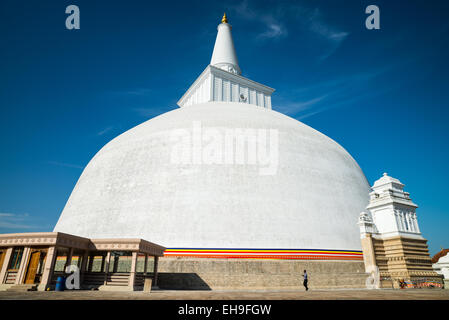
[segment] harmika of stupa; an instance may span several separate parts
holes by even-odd
[[[417,284],[441,279],[432,271],[426,243],[419,230],[414,205],[398,181],[386,175],[370,187],[360,167],[347,151],[329,137],[298,121],[272,109],[271,97],[274,89],[242,76],[231,33],[231,27],[225,15],[219,25],[211,61],[178,102],[179,108],[151,119],[123,133],[105,145],[87,165],[72,192],[52,233],[0,234],[0,288],[23,287],[53,288],[57,277],[64,273],[65,267],[75,264],[80,268],[83,287],[110,290],[142,290],[144,276],[153,277],[153,286],[177,289],[239,289],[302,288],[301,271],[308,269],[311,288],[364,288],[369,276],[377,286],[394,286],[399,277]]]

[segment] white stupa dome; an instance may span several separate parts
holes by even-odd
[[[229,103],[211,102],[173,110],[147,121],[115,138],[100,150],[85,168],[70,197],[54,230],[92,238],[139,237],[168,247],[219,248],[300,248],[360,250],[360,238],[357,224],[359,213],[364,210],[368,202],[369,185],[359,166],[343,148],[331,139],[302,123],[275,111],[242,103]],[[221,133],[233,128],[273,129],[279,132],[279,164],[275,174],[261,174],[260,166],[247,164],[177,164],[170,161],[176,143],[173,138],[173,131],[182,128],[192,133],[194,121],[200,121],[202,129],[213,127]]]
[[[220,26],[211,63],[178,102],[180,108],[151,119],[113,139],[98,152],[85,168],[53,230],[91,238],[141,238],[171,248],[296,249],[339,250],[361,250],[360,237],[357,223],[359,215],[368,205],[370,187],[362,171],[354,160],[340,145],[321,133],[298,121],[271,109],[271,95],[274,89],[242,77],[231,36],[231,28],[225,16]],[[227,138],[230,133],[256,133],[243,144],[238,144],[238,138]],[[244,157],[238,159],[239,150],[247,150]],[[228,142],[236,143],[229,148]],[[356,258],[361,259],[360,251]]]

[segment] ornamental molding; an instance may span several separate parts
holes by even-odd
[[[209,64],[205,69],[184,94],[177,102],[178,106],[183,107],[188,107],[195,104],[210,102],[242,102],[248,104],[260,106],[259,105],[249,101],[249,96],[246,96],[245,102],[241,101],[235,101],[229,98],[229,101],[219,100],[215,100],[215,79],[220,79],[239,86],[242,89],[254,91],[261,94],[265,97],[269,97],[271,99],[271,95],[275,90],[272,88],[249,79],[216,67]],[[266,106],[263,102],[263,108],[271,109],[271,100],[270,100]],[[196,95],[195,102],[190,101],[191,97]],[[204,90],[199,90],[204,87]]]
[[[4,247],[25,246],[29,247],[38,246],[48,246],[65,247],[84,250],[101,251],[132,251],[157,256],[162,256],[166,248],[156,244],[140,239],[90,239],[63,233],[55,232],[50,232],[46,233],[32,233],[10,234],[0,234],[0,247]]]

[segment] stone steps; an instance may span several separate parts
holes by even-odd
[[[6,290],[6,291],[13,292],[22,292],[33,291],[37,291],[37,284],[18,284],[20,285],[15,285],[7,289]]]

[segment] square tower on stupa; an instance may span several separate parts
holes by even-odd
[[[374,277],[380,277],[380,287],[399,287],[399,281],[405,281],[409,287],[439,286],[442,282],[441,277],[434,272],[428,250],[427,241],[422,235],[418,223],[416,211],[417,205],[413,203],[408,192],[403,191],[404,185],[400,181],[384,173],[382,177],[375,182],[370,193],[370,201],[366,212],[361,213],[359,219],[362,247],[366,271],[372,273]]]

